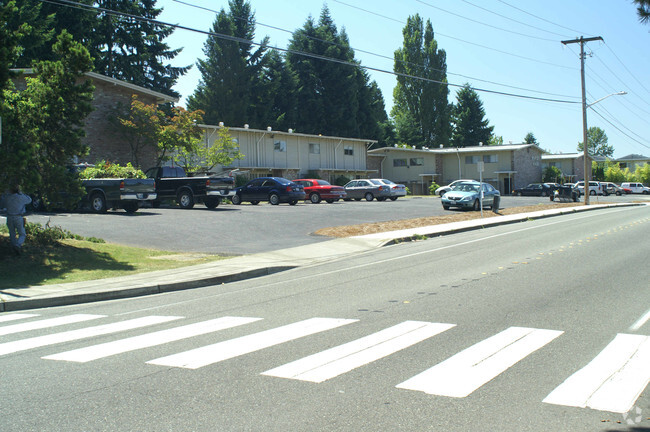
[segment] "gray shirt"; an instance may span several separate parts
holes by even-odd
[[[8,215],[13,216],[21,215],[25,213],[25,206],[33,201],[29,196],[22,193],[12,193],[3,195],[0,200],[0,208],[5,208]]]

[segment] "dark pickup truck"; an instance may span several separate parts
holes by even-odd
[[[155,181],[151,179],[126,178],[122,179],[108,178],[101,178],[97,179],[86,179],[81,181],[86,190],[87,194],[84,200],[90,204],[91,210],[97,213],[105,212],[109,208],[123,208],[126,212],[131,213],[136,212],[142,202],[155,200],[157,197],[155,190]]]
[[[230,177],[206,176],[199,176],[187,177],[182,167],[154,167],[146,171],[146,174],[149,179],[155,180],[157,197],[152,203],[154,207],[159,206],[161,201],[168,199],[176,200],[181,208],[188,209],[193,208],[195,203],[202,202],[207,208],[212,209],[216,208],[220,203],[222,198],[231,197],[234,193],[234,179]]]

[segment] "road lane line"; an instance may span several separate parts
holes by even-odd
[[[231,317],[223,317],[216,319],[187,325],[133,337],[87,347],[42,357],[49,360],[59,360],[83,363],[123,353],[159,345],[230,328],[254,322],[263,318]]]
[[[102,325],[48,335],[19,340],[0,344],[0,355],[3,355],[45,346],[88,338],[147,326],[166,322],[183,318],[175,316],[149,316],[147,317],[133,319],[116,323]]]
[[[640,329],[643,325],[650,320],[650,308],[645,314],[630,327],[630,331],[636,331]]]
[[[515,327],[510,327],[502,332],[476,344],[423,372],[396,386],[401,389],[414,390],[436,395],[461,398],[467,396],[480,387],[490,381],[522,359],[549,343],[564,332],[560,331]]]
[[[543,402],[551,404],[593,409],[618,413],[625,413],[632,409],[633,405],[650,381],[650,337],[641,335],[618,334],[613,341],[586,366],[575,373],[571,376],[545,398]]]
[[[2,323],[16,320],[34,317],[39,316],[38,314],[21,314],[20,313],[16,314],[6,315],[0,316],[0,323]]]
[[[0,335],[5,335],[28,331],[53,327],[69,324],[87,321],[107,317],[104,315],[78,314],[72,315],[24,323],[11,325],[0,328]]]
[[[263,375],[307,381],[319,383],[332,378],[369,363],[387,356],[447,330],[455,326],[454,324],[446,324],[411,321],[407,321],[373,334],[270,370],[262,373]]]
[[[195,369],[249,353],[292,340],[359,321],[355,319],[311,318],[306,320],[234,339],[202,347],[173,355],[152,360],[146,363],[157,365]]]

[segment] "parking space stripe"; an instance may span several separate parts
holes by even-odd
[[[609,343],[605,349],[586,366],[575,373],[549,394],[543,401],[550,404],[570,406],[620,413],[628,412],[650,381],[650,337],[641,335],[618,334],[613,341]]]
[[[59,360],[83,363],[98,359],[136,350],[159,345],[192,337],[230,328],[261,320],[262,318],[228,317],[223,317],[216,319],[192,324],[133,337],[87,347],[43,357],[43,359],[54,360]]]
[[[515,327],[510,327],[502,332],[476,344],[423,372],[398,385],[397,388],[420,391],[430,394],[444,396],[461,398],[467,396],[480,387],[493,379],[516,363],[561,335],[562,331]]]
[[[64,332],[3,343],[0,344],[0,355],[4,355],[50,345],[93,337],[147,326],[180,319],[183,317],[169,316],[149,316],[120,322]]]
[[[0,327],[0,335],[5,335],[28,331],[32,330],[48,328],[92,320],[105,317],[105,315],[77,314],[72,315],[42,320]]]
[[[284,365],[262,373],[263,375],[294,379],[319,383],[332,378],[369,363],[387,356],[447,330],[455,326],[454,324],[445,324],[414,321],[408,321],[362,338],[304,358]]]
[[[148,364],[195,369],[259,350],[306,336],[352,323],[359,320],[353,319],[312,318],[284,326],[238,338],[202,347],[173,355],[152,360]]]
[[[0,323],[2,323],[12,321],[39,316],[40,315],[34,314],[22,314],[18,314],[4,315],[0,316]]]

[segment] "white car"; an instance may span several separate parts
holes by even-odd
[[[631,193],[644,194],[650,194],[650,188],[646,187],[641,183],[635,182],[625,182],[621,184],[622,189],[623,188],[630,189]]]
[[[457,184],[465,182],[476,182],[476,180],[470,179],[460,179],[450,183],[450,184],[446,186],[442,186],[436,189],[435,192],[436,195],[442,196],[447,192],[454,186]]]
[[[596,195],[603,195],[603,190],[600,183],[596,181],[589,181],[589,194],[593,196]],[[584,190],[584,181],[580,181],[575,184],[575,186],[578,190],[579,194],[582,195],[585,193]]]
[[[403,184],[398,184],[390,180],[386,179],[374,179],[389,187],[390,195],[388,198],[393,201],[397,200],[398,197],[402,197],[407,195],[406,186]],[[387,198],[384,198],[380,200],[384,200]]]

